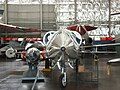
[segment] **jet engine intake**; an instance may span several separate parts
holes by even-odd
[[[33,63],[37,62],[40,57],[40,52],[37,48],[33,47],[31,48],[30,48],[27,50],[26,57],[27,62],[32,63]]]

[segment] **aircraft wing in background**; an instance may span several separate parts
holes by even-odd
[[[20,35],[24,35],[25,36],[30,35],[31,36],[32,35],[37,36],[35,35],[40,35],[41,33],[42,32],[38,29],[30,28],[15,26],[6,24],[0,23],[0,32],[2,36],[6,36],[6,32],[8,36],[11,35],[11,36],[14,35],[12,36],[16,35],[16,36]]]
[[[71,25],[67,27],[67,29],[72,31],[76,31],[82,35],[83,35],[89,31],[91,31],[97,29],[97,27],[88,25],[83,25],[85,26],[79,25]]]
[[[110,44],[105,44],[93,45],[88,46],[84,46],[82,47],[87,48],[92,47],[90,48],[94,47],[98,47],[111,46],[119,46],[120,44],[120,43],[112,43]]]
[[[118,52],[115,50],[102,50],[102,51],[97,49],[100,47],[105,47],[116,46],[120,46],[120,43],[111,43],[109,44],[104,44],[94,45],[90,45],[86,46],[88,45],[82,46],[80,46],[81,50],[78,52],[83,53],[87,53],[100,54],[104,54],[113,53],[111,54],[116,53]]]

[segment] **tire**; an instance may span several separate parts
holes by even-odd
[[[61,74],[59,78],[60,83],[60,87],[63,88],[65,88],[67,85],[67,76],[66,78],[66,82],[64,82],[63,78],[64,80],[64,74]]]

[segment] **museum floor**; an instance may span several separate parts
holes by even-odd
[[[81,81],[80,77],[83,75],[80,76],[73,71],[75,70],[68,69],[67,73],[68,75],[68,83],[66,87],[67,88],[61,88],[59,84],[59,80],[58,78],[60,74],[57,68],[56,70],[55,70],[50,73],[44,73],[45,81],[46,82],[41,82],[36,84],[34,90],[120,90],[120,64],[112,66],[111,69],[112,69],[111,73],[112,74],[108,76],[106,66],[107,68],[106,62],[111,59],[116,58],[116,55],[111,54],[107,55],[107,54],[105,55],[99,55],[99,59],[98,78],[99,76],[98,81]],[[23,70],[24,72],[27,68],[27,66],[22,64],[25,64],[22,62],[15,62],[15,60],[13,59],[8,59],[4,57],[1,57],[0,60],[0,90],[31,90],[31,88],[33,85],[33,83],[21,83],[22,79]],[[42,63],[40,69],[42,69],[44,63]]]

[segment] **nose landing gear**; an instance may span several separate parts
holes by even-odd
[[[64,87],[62,88],[66,87],[67,83],[67,79],[66,72],[62,73],[64,74],[61,74],[59,78],[61,87]]]

